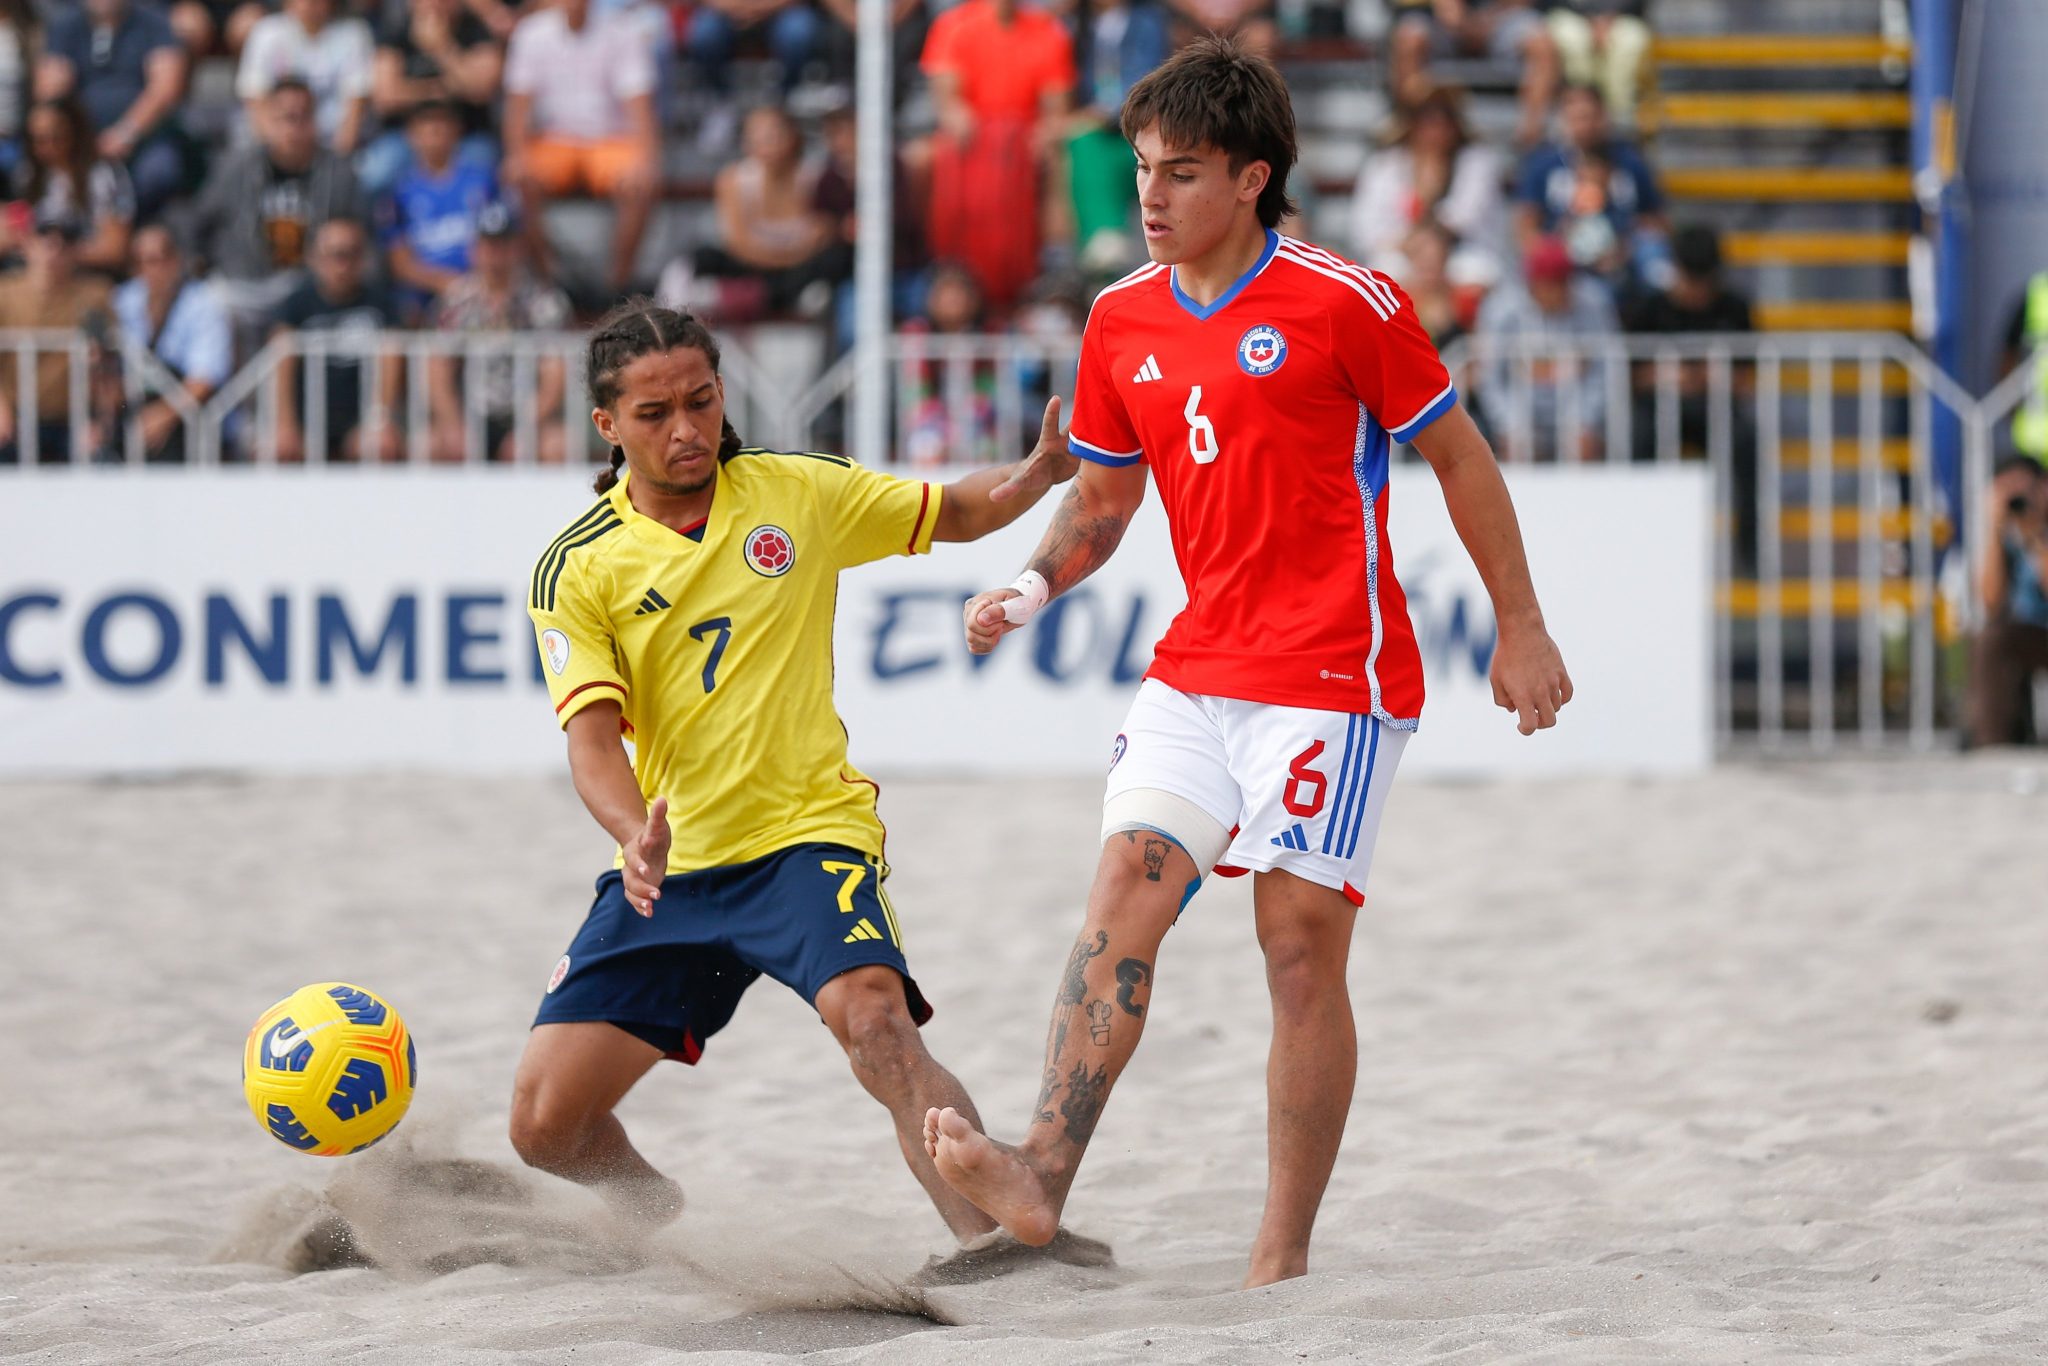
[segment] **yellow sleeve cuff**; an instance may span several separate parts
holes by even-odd
[[[628,696],[626,688],[615,680],[594,680],[575,687],[556,704],[558,723],[564,730],[572,717],[593,703],[603,700],[615,700],[623,706]]]
[[[906,554],[930,553],[941,506],[945,493],[944,486],[925,481],[922,485],[921,505],[909,541]]]

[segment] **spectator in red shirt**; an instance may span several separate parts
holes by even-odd
[[[930,81],[940,124],[931,149],[930,245],[935,255],[964,263],[980,285],[990,312],[1005,315],[1037,273],[1043,189],[1059,147],[1063,120],[1077,76],[1070,36],[1057,19],[1040,8],[1020,6],[1016,0],[966,0],[934,21],[921,65]]]

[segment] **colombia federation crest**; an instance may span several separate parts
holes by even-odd
[[[776,525],[763,525],[754,529],[746,539],[744,550],[745,561],[756,572],[767,577],[777,577],[787,572],[794,562],[794,544],[789,532]]]

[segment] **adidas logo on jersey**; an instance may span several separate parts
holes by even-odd
[[[1163,376],[1159,365],[1154,355],[1148,354],[1144,362],[1133,377],[1133,383],[1140,383],[1161,380]]]
[[[638,615],[650,614],[672,606],[656,589],[649,588],[633,614]]]

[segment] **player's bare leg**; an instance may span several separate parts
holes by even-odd
[[[1040,1093],[1022,1143],[1013,1147],[988,1138],[977,1121],[951,1110],[933,1110],[925,1119],[924,1140],[942,1176],[1023,1243],[1042,1246],[1055,1236],[1069,1190],[1112,1087],[1133,1054],[1141,1036],[1159,946],[1178,913],[1185,890],[1197,874],[1192,859],[1175,843],[1142,832],[1111,837],[1103,847],[1083,928],[1063,972],[1052,1013]]]
[[[1307,1273],[1310,1233],[1340,1145],[1356,1078],[1356,1034],[1346,979],[1346,964],[1356,911],[1343,894],[1280,871],[1258,873],[1254,891],[1258,939],[1265,955],[1274,1022],[1268,1067],[1268,1189],[1263,1217],[1252,1252],[1246,1286],[1258,1286]]]
[[[851,969],[828,982],[817,993],[816,1009],[846,1052],[856,1077],[867,1091],[890,1111],[906,1162],[957,1239],[964,1242],[992,1231],[994,1222],[940,1178],[920,1136],[923,1117],[930,1109],[947,1107],[980,1121],[964,1088],[927,1050],[907,1006],[902,978],[893,968],[877,965]]]
[[[595,1189],[616,1210],[640,1223],[659,1224],[677,1217],[684,1203],[680,1186],[654,1169],[632,1146],[613,1111],[625,1094],[664,1055],[657,1047],[608,1022],[540,1024],[532,1029],[516,1074],[509,1132],[514,1148],[529,1165]]]

